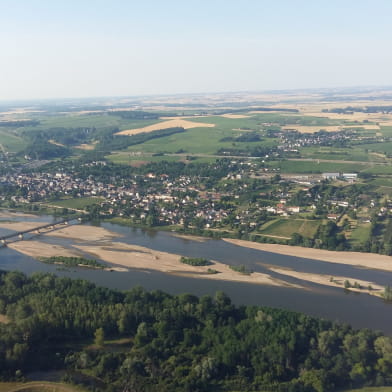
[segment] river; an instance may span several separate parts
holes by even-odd
[[[60,269],[56,266],[44,264],[8,248],[0,248],[0,270],[17,270],[30,274],[36,272],[51,272],[61,276],[86,279],[106,287],[125,290],[139,285],[151,290],[158,289],[174,294],[187,292],[198,295],[211,294],[221,290],[228,294],[234,303],[269,306],[297,311],[335,321],[348,323],[357,328],[364,327],[382,331],[392,337],[392,304],[385,303],[382,299],[363,293],[348,292],[343,289],[315,284],[293,278],[283,277],[288,281],[301,284],[306,289],[299,289],[244,283],[219,281],[197,278],[180,277],[155,271],[142,271],[133,269],[128,272],[113,272],[78,268]],[[235,265],[242,264],[254,271],[269,273],[274,277],[281,278],[282,276],[276,273],[271,273],[262,263],[279,267],[289,267],[298,271],[326,274],[332,276],[349,276],[353,278],[374,281],[382,285],[392,284],[392,272],[372,270],[340,264],[336,264],[250,249],[234,245],[221,240],[207,239],[203,241],[181,238],[172,233],[159,231],[149,231],[121,226],[102,222],[103,227],[119,235],[112,240],[148,247],[155,250],[179,254],[190,257],[201,257]],[[14,221],[31,221],[50,222],[54,220],[52,216],[26,217],[21,215],[6,219]],[[72,244],[73,240],[43,236],[39,236],[40,241],[54,243],[66,246]],[[0,228],[0,236],[11,232]]]

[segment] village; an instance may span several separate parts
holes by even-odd
[[[0,177],[2,192],[0,196],[0,204],[5,207],[23,206],[32,211],[58,206],[60,213],[67,214],[74,211],[88,215],[94,219],[116,219],[126,224],[149,227],[168,227],[200,234],[217,235],[222,232],[231,233],[236,237],[243,237],[252,234],[261,234],[269,240],[284,240],[291,237],[269,234],[264,228],[278,217],[295,220],[315,220],[322,224],[329,221],[341,226],[355,228],[355,220],[361,224],[370,224],[375,220],[388,216],[392,207],[390,200],[383,201],[364,193],[358,181],[358,173],[324,173],[317,175],[284,175],[274,171],[268,172],[259,162],[231,161],[229,170],[225,176],[211,183],[206,178],[195,175],[157,173],[131,174],[124,179],[115,174],[106,182],[102,176],[72,174],[64,169],[51,172],[34,171],[9,173]],[[91,169],[99,170],[107,165],[103,160],[85,164],[87,172]],[[70,200],[79,200],[88,201],[82,208],[63,203]],[[340,182],[345,187],[333,187],[335,182]]]

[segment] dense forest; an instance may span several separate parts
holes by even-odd
[[[94,391],[297,391],[332,391],[355,386],[392,384],[392,339],[370,330],[354,330],[350,327],[283,310],[251,306],[235,307],[224,293],[199,298],[189,294],[172,296],[160,291],[149,292],[139,287],[126,292],[116,291],[98,287],[86,281],[61,278],[46,274],[36,274],[28,277],[18,272],[0,272],[0,313],[3,321],[0,325],[0,376],[2,380],[19,378],[34,370],[67,369],[67,381],[81,382]],[[124,343],[113,348],[113,339]]]

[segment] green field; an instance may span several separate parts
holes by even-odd
[[[150,140],[142,144],[129,147],[127,151],[140,151],[152,153],[166,152],[167,153],[175,153],[179,151],[186,153],[197,154],[202,154],[215,155],[220,148],[238,148],[242,150],[258,146],[272,146],[276,144],[275,139],[265,139],[259,142],[246,143],[232,142],[222,142],[221,139],[227,137],[236,137],[245,132],[231,129],[226,129],[219,127],[213,128],[198,128],[188,129],[186,132],[156,139]]]
[[[40,124],[36,126],[32,127],[31,126],[17,129],[32,130],[41,130],[59,127],[72,128],[86,127],[90,128],[94,127],[98,129],[107,128],[118,128],[121,130],[143,127],[149,125],[159,122],[159,120],[140,120],[124,119],[119,116],[102,114],[92,114],[84,115],[74,114],[58,115],[54,116],[43,115],[38,118]]]
[[[0,128],[0,144],[2,144],[5,150],[11,152],[18,152],[22,150],[26,147],[27,143],[27,142],[20,137],[16,135],[11,131]],[[0,151],[1,153],[1,148]]]
[[[81,197],[83,198],[78,198],[62,199],[54,201],[52,201],[48,203],[47,204],[51,206],[55,206],[64,208],[79,209],[83,209],[90,205],[96,204],[101,202],[104,198],[96,197]]]
[[[281,173],[313,173],[334,172],[352,172],[365,171],[368,167],[367,165],[363,165],[359,166],[358,164],[352,163],[336,162],[338,163],[330,162],[304,161],[285,160],[283,161],[272,161],[268,163],[268,168],[279,168]]]
[[[375,143],[363,144],[362,143],[361,148],[366,149],[371,152],[371,151],[386,154],[392,154],[392,142],[381,142],[379,143]]]
[[[115,164],[132,165],[137,165],[149,162],[159,162],[164,161],[173,162],[186,161],[186,156],[170,155],[156,155],[146,154],[136,155],[132,155],[128,152],[118,152],[104,157]],[[195,156],[191,161],[195,163],[211,163],[217,159],[213,157],[199,157]]]
[[[367,173],[377,175],[392,175],[392,165],[371,165],[363,170],[364,173]]]
[[[364,224],[360,224],[354,229],[353,230],[350,235],[350,241],[354,244],[363,244],[369,238],[371,225],[370,223],[362,223]]]
[[[320,224],[320,221],[312,220],[293,219],[285,218],[278,218],[263,225],[260,229],[261,234],[279,237],[283,237],[290,238],[293,233],[297,233],[309,238],[313,237],[317,230]]]
[[[372,153],[368,153],[363,149],[358,147],[352,148],[348,148],[326,147],[316,146],[318,147],[304,147],[300,149],[301,156],[304,158],[308,158],[328,160],[354,161],[365,162],[386,162],[386,158],[377,154]]]

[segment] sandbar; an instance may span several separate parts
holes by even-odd
[[[64,247],[59,245],[51,244],[46,243],[34,240],[30,240],[26,241],[18,241],[11,243],[6,246],[21,253],[34,258],[37,259],[41,257],[54,257],[58,256],[71,257],[84,257],[85,255],[78,250],[70,247]],[[119,267],[107,267],[102,270],[111,270],[121,272],[128,271],[128,269]],[[92,268],[84,265],[79,265],[79,267],[84,268]]]
[[[46,225],[46,223],[44,222],[1,222],[0,220],[0,228],[11,230],[18,232],[24,231],[32,229]]]
[[[211,266],[193,266],[186,264],[180,262],[180,255],[158,251],[139,246],[116,242],[109,246],[99,245],[101,246],[74,245],[77,249],[95,256],[107,262],[129,268],[133,268],[141,270],[152,270],[184,276],[196,278],[231,281],[262,284],[276,286],[301,287],[278,279],[272,278],[270,275],[261,273],[244,274],[231,270],[228,265],[214,261]],[[208,267],[219,272],[215,274],[208,274]]]
[[[70,225],[65,227],[58,230],[55,230],[45,234],[46,235],[63,238],[74,239],[78,241],[107,241],[120,236],[116,233],[110,231],[104,228],[96,226],[80,225]]]
[[[222,240],[235,245],[268,252],[304,258],[313,259],[333,263],[364,267],[365,268],[392,271],[392,257],[390,256],[368,253],[337,251],[331,251],[312,248],[307,248],[296,246],[258,243],[242,240],[225,238]]]
[[[177,238],[186,239],[184,240],[189,240],[197,242],[205,242],[209,240],[209,238],[195,235],[182,234],[174,232],[171,235]]]
[[[356,288],[352,287],[346,288],[351,291],[361,292],[365,292],[374,295],[380,295],[384,287],[373,282],[367,281],[362,280],[350,277],[334,276],[311,273],[302,272],[296,271],[290,269],[282,268],[277,268],[273,267],[268,269],[272,271],[284,275],[293,277],[299,279],[318,284],[335,287],[339,287],[343,288],[346,280],[352,285],[356,282],[363,288]],[[372,290],[368,290],[369,286],[371,286]]]
[[[82,257],[82,253],[78,251],[71,248],[53,244],[49,244],[35,240],[29,240],[27,241],[18,241],[7,244],[7,247],[34,258],[43,257],[63,256],[68,257]]]
[[[16,217],[24,217],[35,218],[38,216],[32,214],[21,212],[15,212],[7,210],[0,210],[0,219],[6,219]]]

